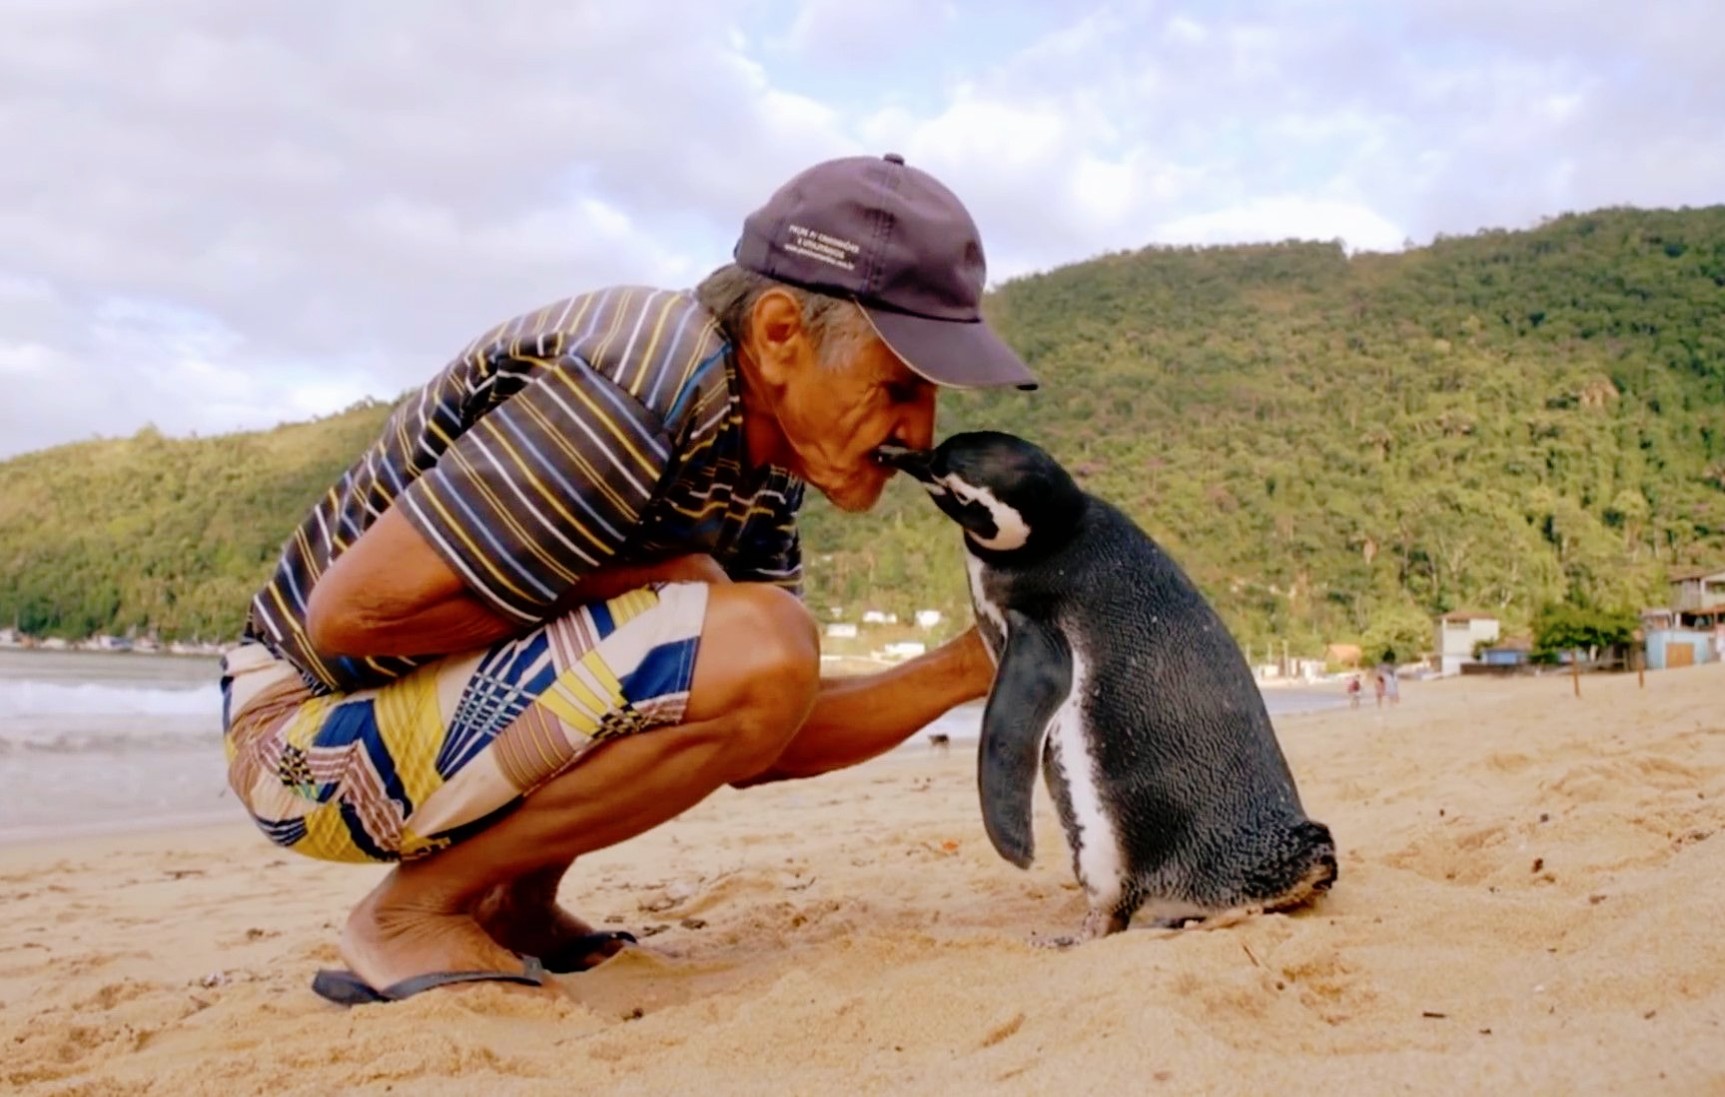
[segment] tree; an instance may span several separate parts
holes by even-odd
[[[1639,624],[1638,615],[1626,610],[1606,610],[1570,604],[1554,604],[1543,607],[1534,620],[1534,659],[1543,662],[1556,662],[1562,652],[1593,653],[1622,646],[1630,642]]]
[[[1362,657],[1368,664],[1405,662],[1418,657],[1428,650],[1431,644],[1433,626],[1429,617],[1410,606],[1404,606],[1384,614],[1367,632],[1361,647]]]

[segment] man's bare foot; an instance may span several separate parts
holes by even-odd
[[[602,932],[565,909],[556,902],[557,885],[564,871],[560,868],[493,888],[475,907],[474,918],[495,943],[518,954],[540,957],[551,971],[568,972],[586,970],[619,953],[628,941]]]
[[[492,939],[471,914],[429,901],[400,886],[394,871],[351,911],[341,935],[338,949],[351,970],[379,991],[409,978],[435,972],[474,971],[519,972],[525,967],[521,958]]]

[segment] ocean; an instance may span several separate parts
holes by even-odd
[[[244,819],[236,800],[226,790],[220,728],[219,661],[212,657],[0,650],[0,841],[196,822],[222,817]]]
[[[229,819],[244,822],[243,810],[227,787],[220,731],[219,663],[212,657],[48,652],[0,650],[0,842],[139,828],[148,829]],[[981,704],[951,710],[898,749],[927,750],[929,734],[947,734],[954,743],[974,742],[979,732]],[[1344,703],[1339,691],[1266,690],[1266,703],[1272,715],[1329,708]]]

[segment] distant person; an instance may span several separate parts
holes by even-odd
[[[1399,703],[1399,678],[1398,669],[1394,664],[1386,663],[1380,670],[1385,696],[1392,707]]]
[[[1357,709],[1361,706],[1362,686],[1360,676],[1356,674],[1350,678],[1346,688],[1350,703],[1350,708]]]
[[[1385,676],[1381,667],[1373,672],[1374,687],[1377,707],[1381,709],[1384,703],[1387,689]]]
[[[874,458],[881,444],[927,449],[934,439],[937,386],[1034,388],[1032,373],[981,320],[985,260],[974,221],[956,196],[928,174],[890,157],[829,160],[796,176],[745,221],[733,258],[690,292],[609,288],[541,306],[482,334],[408,400],[287,541],[276,574],[252,602],[244,643],[223,660],[224,732],[232,786],[270,840],[318,859],[397,864],[347,917],[339,949],[351,971],[320,973],[313,989],[343,1003],[399,998],[447,983],[484,980],[541,984],[539,969],[580,971],[623,946],[556,905],[559,881],[577,857],[631,838],[682,813],[722,786],[806,777],[856,764],[889,750],[951,708],[987,694],[994,668],[974,628],[924,656],[872,677],[822,681],[815,624],[802,602],[798,513],[809,483],[846,513],[870,510],[894,472]]]

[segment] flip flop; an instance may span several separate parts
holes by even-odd
[[[536,957],[525,957],[523,971],[470,971],[434,972],[408,978],[380,990],[373,987],[350,970],[321,969],[310,984],[314,992],[329,1001],[345,1006],[399,1001],[437,987],[476,982],[500,982],[542,987],[545,981],[546,968]]]
[[[557,949],[546,953],[542,958],[544,970],[554,974],[570,974],[587,970],[622,951],[623,946],[638,943],[636,936],[627,931],[593,932],[572,938]],[[598,960],[591,960],[595,953],[600,954]]]

